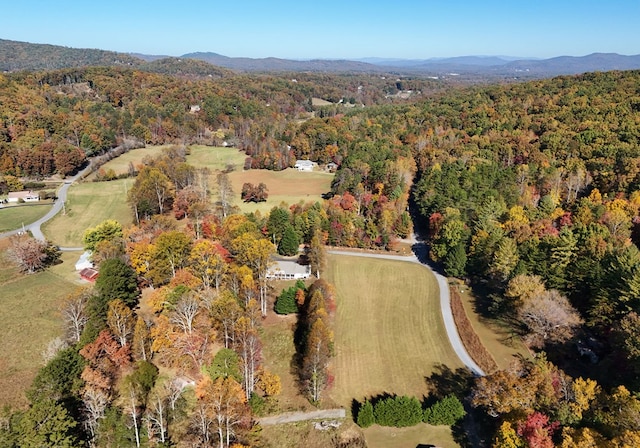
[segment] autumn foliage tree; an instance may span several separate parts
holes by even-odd
[[[10,239],[11,246],[9,250],[10,257],[18,266],[21,271],[26,273],[31,274],[45,267],[48,256],[47,251],[47,243],[39,241],[34,238],[27,236],[15,236]]]
[[[241,197],[244,202],[265,202],[268,197],[268,191],[267,186],[263,183],[259,183],[258,185],[254,185],[251,183],[244,183],[241,192]]]
[[[232,377],[220,378],[213,380],[208,376],[204,376],[196,386],[197,408],[192,419],[192,423],[201,441],[208,445],[214,444],[220,448],[229,448],[232,442],[240,436],[239,429],[248,422],[244,419],[248,418],[248,408],[246,404],[246,399],[241,387]]]

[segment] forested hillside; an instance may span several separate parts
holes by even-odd
[[[0,186],[4,191],[16,189],[27,179],[74,172],[90,157],[129,141],[141,144],[177,143],[160,158],[144,162],[127,197],[137,224],[95,249],[116,276],[156,286],[152,351],[160,365],[190,369],[213,368],[201,349],[213,336],[204,330],[215,326],[217,341],[239,351],[244,367],[251,354],[240,342],[255,343],[256,316],[265,314],[264,266],[254,262],[275,250],[265,237],[288,235],[317,248],[323,244],[386,249],[417,226],[428,240],[431,258],[449,276],[465,279],[482,297],[479,310],[510,325],[538,355],[535,362],[523,361],[508,369],[477,380],[468,393],[495,446],[636,446],[640,435],[640,388],[640,292],[640,71],[608,72],[515,84],[454,89],[434,80],[384,79],[380,76],[315,74],[234,76],[202,79],[160,75],[127,68],[89,68],[0,76]],[[227,215],[223,200],[224,177],[218,179],[218,201],[210,197],[201,173],[184,163],[185,143],[217,145],[225,142],[247,152],[246,168],[285,169],[301,158],[338,166],[331,192],[323,203],[273,209],[268,217]],[[120,352],[129,344],[126,334],[116,343],[102,332],[118,333],[114,315],[138,303],[136,285],[117,304],[107,289],[89,299],[92,320],[81,338],[82,352],[63,352],[77,371],[66,373],[77,380],[84,365],[90,369],[81,379],[99,390],[126,377],[136,388],[154,374],[142,352]],[[240,389],[212,374],[196,391],[202,404],[221,389],[238,398],[240,413],[260,379],[256,372],[243,372]],[[187,313],[193,291],[222,288],[228,292],[199,302],[208,311],[186,323],[177,311]],[[127,413],[135,420],[139,407],[112,400],[103,424],[122,430]],[[230,342],[225,312],[233,312],[234,328],[252,340]],[[131,336],[135,350],[147,350],[143,321]],[[80,384],[60,391],[64,400],[80,400]],[[202,260],[223,266],[225,278],[216,278]],[[88,426],[73,437],[97,438],[96,427]],[[190,419],[178,420],[174,435],[185,435]],[[310,104],[314,96],[335,103],[318,109]],[[165,436],[163,427],[149,423],[155,437]],[[64,402],[68,413],[78,412],[78,403]],[[187,222],[180,231],[168,216]],[[98,383],[107,372],[110,383]],[[261,398],[270,396],[264,383]],[[396,93],[413,92],[401,99]]]

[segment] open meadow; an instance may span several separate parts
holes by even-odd
[[[330,191],[333,174],[321,172],[301,172],[291,168],[282,171],[254,170],[233,172],[229,174],[236,197],[235,203],[243,213],[259,211],[264,215],[269,212],[272,208],[284,203],[291,205],[301,202],[310,202],[323,201],[322,194]],[[245,203],[241,201],[240,194],[244,182],[250,182],[254,184],[264,183],[267,187],[269,195],[267,201],[259,203]]]
[[[141,164],[143,159],[146,157],[154,157],[161,154],[162,150],[165,146],[148,146],[146,147],[133,149],[109,161],[100,167],[104,170],[113,170],[118,175],[128,173],[130,163],[135,167]],[[87,176],[87,180],[92,181],[95,177],[95,173],[90,174],[92,175]]]
[[[232,166],[234,170],[228,173],[234,193],[234,205],[238,206],[242,213],[247,213],[260,211],[263,215],[282,202],[292,205],[301,201],[306,202],[322,201],[322,195],[330,190],[333,174],[320,171],[308,172],[303,172],[290,168],[280,171],[274,171],[262,169],[243,170],[243,165],[247,155],[233,148],[228,148],[193,146],[187,159],[188,163],[199,168],[206,167],[210,169],[212,173],[210,184],[212,188],[212,201],[216,200],[215,193],[216,177],[219,172]],[[268,198],[266,202],[256,203],[244,203],[241,199],[242,186],[246,182],[254,184],[264,183],[268,190]]]
[[[337,293],[337,309],[335,321],[335,337],[336,355],[332,367],[336,377],[331,396],[342,406],[349,407],[353,399],[359,400],[382,393],[403,394],[421,397],[429,392],[424,379],[434,371],[436,365],[443,364],[454,370],[462,366],[447,337],[440,310],[438,286],[435,278],[426,267],[409,262],[337,255],[329,255],[327,278],[335,285]]]
[[[65,247],[82,247],[82,237],[86,229],[93,227],[108,219],[115,219],[124,226],[132,224],[132,213],[126,201],[128,188],[132,185],[134,179],[123,179],[106,182],[86,182],[72,185],[69,190],[66,205],[66,213],[60,213],[50,221],[43,225],[42,230],[46,237],[56,244]]]
[[[3,342],[0,346],[0,407],[6,405],[21,407],[27,404],[25,393],[38,371],[44,364],[42,353],[52,339],[62,335],[63,331],[62,323],[58,310],[63,299],[81,285],[74,269],[74,264],[78,257],[78,253],[62,253],[62,263],[42,272],[30,275],[19,274],[16,268],[8,260],[6,250],[8,246],[8,238],[0,241],[0,297],[2,304],[0,315],[0,324],[3,329]]]

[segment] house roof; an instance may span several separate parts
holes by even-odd
[[[268,273],[272,273],[273,274],[277,273],[298,274],[305,274],[309,272],[309,267],[298,264],[296,261],[284,260],[274,260],[274,264],[268,269]]]
[[[98,271],[92,268],[85,268],[80,271],[80,276],[85,279],[91,281],[95,281],[95,280],[98,276]]]
[[[24,199],[30,197],[39,197],[39,193],[35,193],[30,190],[29,191],[25,191],[11,192],[8,193],[8,198],[11,199],[11,198]]]

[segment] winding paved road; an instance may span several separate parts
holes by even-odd
[[[482,369],[478,366],[468,353],[463,344],[454,321],[450,303],[450,295],[449,286],[446,277],[434,271],[428,264],[421,262],[419,256],[415,253],[411,256],[402,256],[398,255],[370,253],[342,250],[327,250],[328,254],[343,255],[394,260],[417,263],[424,266],[430,270],[436,278],[439,285],[441,312],[448,338],[454,350],[464,365],[472,371],[475,376],[484,376],[485,374]],[[421,247],[419,244],[414,244],[414,250],[419,251]]]
[[[57,192],[57,198],[51,208],[43,217],[32,223],[24,226],[24,229],[32,233],[33,237],[41,241],[47,241],[41,230],[41,225],[50,220],[61,211],[66,200],[67,196],[67,192],[72,183],[73,183],[91,170],[91,162],[85,168],[74,176],[64,181],[64,183]],[[21,233],[24,230],[22,228],[7,232],[0,233],[0,238],[7,237]],[[82,250],[82,248],[59,248],[62,250]]]

